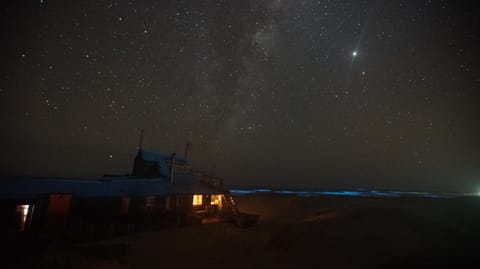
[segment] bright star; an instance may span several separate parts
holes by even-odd
[[[353,57],[356,57],[358,53],[356,52],[358,51],[353,51],[352,54]]]

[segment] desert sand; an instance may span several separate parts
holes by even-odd
[[[71,245],[50,245],[25,259],[15,268],[213,268],[217,267],[234,268],[476,268],[480,261],[477,248],[480,237],[480,198],[474,197],[440,199],[416,198],[320,197],[306,197],[256,194],[236,197],[240,210],[261,215],[261,220],[258,225],[248,228],[240,228],[228,223],[220,223],[164,229],[133,234],[101,241]]]

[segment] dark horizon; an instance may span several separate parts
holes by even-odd
[[[144,149],[166,153],[183,153],[186,140],[192,143],[191,160],[193,166],[228,179],[231,185],[303,187],[330,189],[370,188],[374,189],[476,192],[480,191],[480,130],[479,123],[480,55],[479,10],[475,1],[339,1],[235,0],[201,1],[145,1],[136,2],[94,1],[30,1],[5,3],[0,10],[1,29],[4,42],[0,54],[3,60],[0,79],[0,146],[3,150],[0,166],[0,174],[59,176],[94,176],[131,173],[140,129],[145,129]]]

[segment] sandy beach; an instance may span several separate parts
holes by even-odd
[[[190,268],[208,268],[224,266],[231,268],[431,268],[460,268],[471,267],[480,261],[476,251],[480,236],[478,229],[480,225],[480,201],[477,197],[440,199],[417,198],[309,197],[255,194],[236,197],[240,209],[245,212],[259,214],[262,218],[258,225],[248,228],[239,228],[229,223],[218,223],[165,229],[138,233],[97,242],[63,246],[50,245],[25,259],[13,268]]]

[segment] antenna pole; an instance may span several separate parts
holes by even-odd
[[[174,182],[175,165],[175,161],[176,153],[174,153],[171,155],[171,159],[170,176],[170,184],[173,184]]]
[[[187,139],[186,143],[185,154],[185,159],[189,160],[188,159],[188,156],[190,148],[190,143]]]
[[[143,141],[144,131],[142,128],[140,131],[139,145],[138,149],[140,150],[138,151],[142,151]]]

